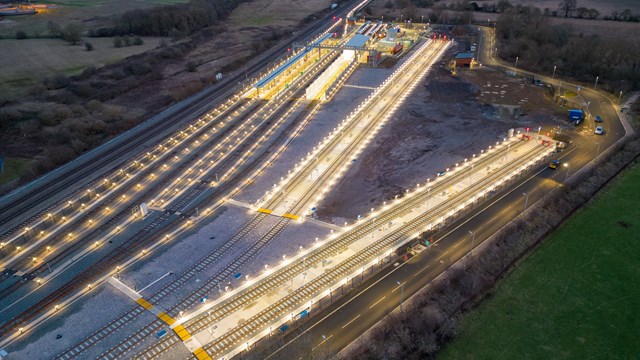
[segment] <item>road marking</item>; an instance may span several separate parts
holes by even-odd
[[[435,260],[438,260],[447,254],[448,254],[449,251],[448,250],[445,252],[440,256]]]
[[[314,347],[313,346],[312,350],[316,350],[315,349],[323,344],[330,339],[333,335],[330,335],[324,339],[323,340],[323,341]]]
[[[372,308],[386,298],[386,296],[383,296],[382,298],[377,301],[369,307],[371,309]]]
[[[392,291],[392,293],[396,291],[398,289],[402,287],[402,285],[399,285],[395,287]]]
[[[427,269],[430,265],[429,263],[428,265],[427,265],[420,270],[414,274],[414,277],[418,275],[423,271]]]
[[[360,314],[358,315],[354,318],[344,325],[342,326],[342,330],[343,329],[354,321],[357,320],[360,316]]]
[[[460,243],[461,242],[459,242],[455,243],[452,247],[452,248],[456,248]]]
[[[202,347],[198,348],[192,353],[196,356],[196,358],[199,360],[211,360],[211,358]]]
[[[300,219],[299,218],[299,216],[294,214],[288,213],[286,213],[282,215],[282,217],[291,219],[296,220]]]

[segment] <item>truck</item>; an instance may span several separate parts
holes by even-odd
[[[582,110],[576,109],[573,109],[569,110],[569,117],[570,121],[575,123],[575,125],[579,125],[582,121],[584,118],[584,114]]]
[[[403,48],[403,44],[402,43],[398,43],[391,49],[391,53],[394,54],[396,54],[402,52]]]

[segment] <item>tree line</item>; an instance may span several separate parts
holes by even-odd
[[[136,9],[128,11],[112,19],[112,26],[96,29],[91,33],[95,36],[133,35],[144,36],[176,36],[178,32],[187,35],[215,24],[220,20],[225,18],[240,4],[242,0],[191,0],[190,3],[158,6],[148,9]]]
[[[518,56],[519,64],[533,71],[544,73],[551,73],[555,67],[558,74],[581,82],[592,83],[598,76],[605,90],[613,92],[626,91],[640,88],[640,40],[636,38],[615,37],[606,39],[596,35],[574,35],[574,29],[568,24],[551,25],[547,23],[547,18],[539,8],[526,6],[517,6],[505,10],[496,20],[496,35],[500,43],[499,54],[502,58],[513,61]]]
[[[458,11],[467,11],[497,13],[502,13],[508,9],[517,7],[523,5],[515,5],[507,0],[502,0],[492,3],[480,3],[473,1],[465,0],[453,2],[439,3],[443,0],[396,0],[396,4],[389,0],[385,5],[386,8],[392,8],[396,6],[400,8],[406,7],[407,3],[420,8],[424,8],[437,7],[443,9]],[[567,18],[572,17],[582,19],[599,19],[617,21],[640,22],[640,14],[635,14],[629,9],[625,9],[621,11],[614,11],[607,15],[601,16],[602,14],[595,8],[589,8],[582,6],[578,6],[577,0],[563,0],[558,3],[558,8],[551,8],[547,7],[542,9],[542,13],[546,16],[557,17],[561,16]]]
[[[598,87],[613,93],[624,92],[640,88],[640,40],[636,37],[620,37],[604,38],[596,34],[586,35],[576,30],[569,24],[550,24],[548,11],[533,6],[513,5],[508,0],[502,0],[494,4],[500,14],[495,22],[497,39],[500,43],[498,56],[513,63],[518,56],[520,66],[535,72],[550,74],[556,69],[556,75],[587,84],[593,85],[597,76],[599,79]],[[423,19],[432,23],[455,24],[470,24],[473,20],[473,3],[467,1],[451,3],[446,6],[434,6],[435,0],[390,0],[383,7],[387,9],[400,8],[405,19]],[[572,17],[578,8],[562,7],[568,17]],[[392,19],[397,16],[397,12],[383,14],[385,18]],[[427,13],[418,9],[418,5],[430,7]],[[486,9],[494,5],[485,5]]]

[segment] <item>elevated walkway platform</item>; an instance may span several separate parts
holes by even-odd
[[[313,47],[305,47],[302,51],[295,55],[277,68],[265,77],[255,83],[253,87],[256,89],[261,89],[273,81],[299,60],[313,50]],[[332,36],[332,32],[324,35],[317,40],[312,43],[312,45],[319,45]]]

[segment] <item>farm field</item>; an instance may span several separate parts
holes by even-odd
[[[329,8],[329,2],[300,0],[256,0],[243,3],[230,15],[230,26],[242,28],[242,27],[261,26],[267,25],[271,27],[290,26],[298,24],[299,21],[310,14]]]
[[[32,161],[28,159],[16,158],[6,158],[3,160],[4,164],[2,171],[0,174],[0,184],[4,184],[18,177],[24,170],[28,165]]]
[[[86,51],[84,45],[72,46],[60,39],[37,39],[15,40],[8,39],[0,40],[0,47],[13,50],[4,53],[0,60],[0,93],[11,98],[18,96],[30,85],[40,82],[42,78],[55,74],[73,75],[81,72],[86,67],[92,65],[98,67],[119,61],[129,56],[158,47],[161,38],[145,37],[143,45],[114,48],[112,38],[93,38],[85,39],[94,45],[94,51]]]
[[[570,26],[570,34],[586,36],[596,35],[602,38],[614,39],[627,38],[634,38],[640,29],[640,23],[628,22],[566,18],[559,16],[546,18],[547,24],[552,26],[565,24]],[[577,0],[578,7],[596,8],[600,13],[600,19],[614,11],[620,12],[629,8],[633,14],[640,13],[640,1],[630,0],[615,0],[609,1],[587,0]],[[387,0],[374,0],[371,4],[374,17],[382,15],[397,17],[404,11],[401,7],[395,7],[390,9],[385,7]],[[543,9],[547,7],[552,10],[557,10],[559,1],[555,0],[510,0],[510,3],[533,6]],[[472,12],[474,20],[481,23],[486,21],[490,25],[496,21],[500,13]],[[416,8],[414,16],[424,15],[425,21],[433,8]],[[479,6],[496,3],[498,1],[486,0],[477,1]],[[455,3],[459,1],[447,0],[446,3]]]
[[[77,22],[89,27],[105,20],[109,16],[122,13],[128,10],[166,4],[181,3],[187,2],[189,0],[138,0],[134,1],[124,0],[61,0],[57,1],[46,1],[41,3],[45,4],[52,5],[50,9],[40,10],[38,14],[24,16],[6,17],[4,21],[0,21],[0,35],[4,38],[14,38],[16,31],[25,31],[29,37],[39,37],[47,34],[47,23],[50,21],[63,25],[68,22]]]
[[[587,36],[596,35],[601,38],[614,40],[622,38],[633,38],[640,30],[640,24],[633,22],[626,22],[569,18],[559,17],[547,17],[546,20],[548,25],[552,26],[557,25],[568,25],[572,35],[580,36],[578,35]],[[499,14],[475,12],[473,14],[475,21],[483,21],[488,20],[492,22],[497,20]]]
[[[640,12],[640,2],[633,0],[610,0],[606,1],[596,0],[577,0],[577,7],[595,8],[600,12],[601,16],[607,15],[614,11],[620,12],[626,9],[630,9],[634,13]],[[517,5],[535,6],[541,9],[548,8],[552,10],[558,9],[559,0],[509,0],[510,4]],[[485,4],[495,3],[497,1],[491,1],[481,0],[477,2],[481,6]]]
[[[638,264],[640,256],[640,209],[637,205],[640,199],[637,185],[640,181],[640,165],[636,164],[617,178],[609,187],[582,210],[567,221],[497,286],[493,295],[461,318],[459,335],[439,354],[438,359],[508,359],[521,358],[538,359],[547,358],[584,359],[589,358],[626,359],[637,358],[640,353],[640,313],[640,268]]]

